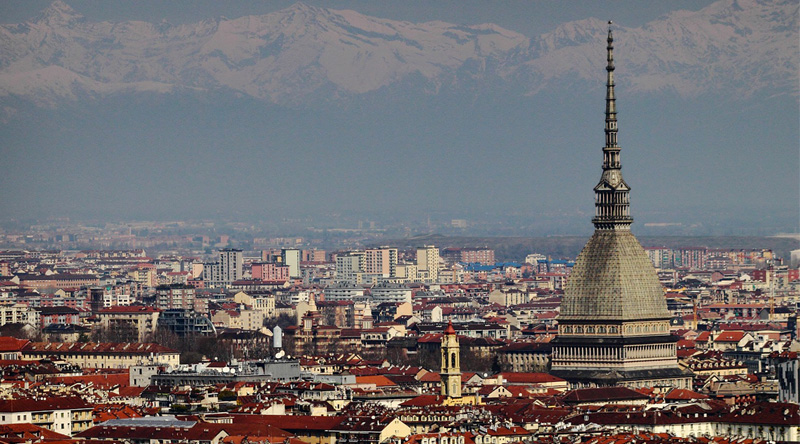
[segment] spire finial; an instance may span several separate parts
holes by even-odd
[[[605,133],[606,133],[606,147],[617,147],[617,119],[616,114],[614,72],[615,69],[613,57],[613,36],[611,26],[612,22],[608,21],[609,26],[607,42],[607,83]]]
[[[632,221],[629,211],[629,188],[622,178],[620,158],[620,147],[617,141],[617,117],[615,95],[613,45],[612,21],[608,21],[607,54],[607,85],[605,119],[605,146],[603,150],[603,173],[599,184],[595,187],[596,201],[596,212],[593,222],[598,229],[628,229]]]
[[[606,66],[607,74],[607,100],[611,100],[612,110],[613,113],[614,88],[614,80],[613,73],[615,69],[613,57],[613,35],[611,27],[612,23],[610,20],[608,23],[607,52],[607,68]],[[607,107],[607,115],[609,111]]]

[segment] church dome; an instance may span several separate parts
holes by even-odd
[[[672,317],[667,309],[663,290],[650,259],[630,230],[596,230],[578,257],[566,285],[559,320],[595,320],[626,321],[652,319],[667,319]]]

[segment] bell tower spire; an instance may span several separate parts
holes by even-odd
[[[457,335],[451,320],[442,335],[441,346],[441,394],[449,398],[461,398],[461,382],[460,359],[459,343]]]
[[[620,147],[617,141],[617,117],[615,93],[614,72],[612,21],[609,22],[607,53],[607,84],[605,118],[605,145],[603,149],[603,172],[598,185],[594,188],[595,194],[595,216],[592,221],[596,229],[607,230],[629,230],[633,220],[630,215],[629,200],[629,188],[622,178],[620,158]]]

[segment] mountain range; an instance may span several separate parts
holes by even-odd
[[[147,91],[168,92],[178,89],[225,90],[276,103],[297,105],[364,94],[414,79],[416,87],[431,95],[445,89],[509,88],[529,95],[555,85],[563,78],[599,82],[597,73],[605,63],[603,52],[596,50],[609,25],[597,19],[569,22],[546,34],[528,37],[492,24],[460,25],[438,21],[414,23],[370,17],[351,10],[333,10],[300,4],[273,13],[229,19],[223,18],[176,26],[165,23],[89,21],[59,0],[30,22],[0,26],[0,96],[18,95],[46,105],[85,94],[101,95]],[[630,82],[632,91],[646,93],[668,89],[685,96],[724,92],[746,98],[759,91],[796,95],[798,91],[798,2],[791,0],[722,0],[699,11],[677,11],[634,30],[615,26],[616,47],[626,58],[617,71],[621,81]]]
[[[0,214],[8,218],[67,216],[119,219],[212,217],[257,219],[298,214],[360,214],[369,219],[430,218],[504,221],[534,235],[587,233],[591,228],[592,190],[599,176],[603,135],[607,22],[593,17],[564,23],[545,33],[527,36],[490,23],[466,25],[434,21],[412,23],[299,3],[272,13],[185,23],[89,20],[59,0],[27,22],[0,25],[0,156],[7,167],[0,177]],[[697,11],[677,10],[635,28],[614,24],[617,93],[625,180],[633,189],[634,228],[652,234],[758,234],[797,230],[800,211],[799,6],[797,0],[719,0]]]

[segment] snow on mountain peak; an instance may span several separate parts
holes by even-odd
[[[322,94],[335,98],[374,91],[410,80],[424,92],[438,91],[442,85],[480,89],[478,84],[507,85],[532,93],[560,82],[564,77],[581,78],[599,84],[597,73],[604,63],[605,21],[593,18],[565,23],[549,33],[530,38],[493,24],[459,25],[437,21],[414,23],[371,17],[352,10],[334,10],[298,3],[273,13],[229,19],[223,18],[176,26],[138,22],[88,22],[61,0],[57,0],[41,13],[34,25],[0,25],[0,94],[30,95],[44,91],[67,94],[64,82],[52,88],[34,88],[30,80],[15,89],[17,74],[55,66],[79,75],[76,87],[94,89],[104,84],[137,83],[137,91],[152,85],[208,89],[225,88],[269,101],[299,103]],[[676,11],[636,29],[614,28],[621,59],[618,65],[618,79],[629,81],[634,90],[646,92],[670,87],[689,96],[711,91],[740,91],[744,96],[764,87],[797,93],[798,58],[797,37],[798,7],[796,0],[720,0],[699,11]],[[38,76],[40,82],[54,84],[53,76]]]
[[[84,19],[85,18],[62,0],[56,0],[37,15],[34,21],[37,22],[47,23],[53,25],[68,25],[76,21]]]

